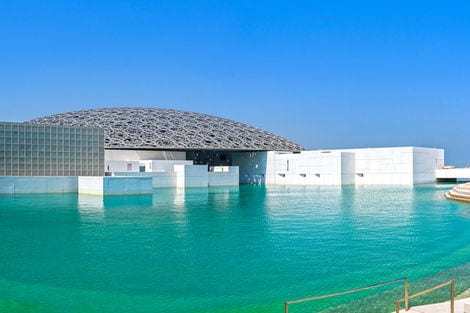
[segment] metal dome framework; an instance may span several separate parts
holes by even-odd
[[[102,108],[57,114],[35,119],[28,122],[34,124],[61,125],[84,127],[96,127],[104,129],[105,137],[105,148],[111,149],[176,150],[220,150],[243,151],[289,151],[294,152],[305,150],[303,147],[284,138],[263,130],[242,123],[227,119],[204,114],[169,109],[149,108]]]

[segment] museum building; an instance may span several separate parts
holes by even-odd
[[[411,185],[435,181],[435,171],[444,165],[444,153],[442,149],[411,147],[376,148],[308,151],[302,146],[277,135],[240,122],[205,114],[167,109],[131,107],[94,109],[50,115],[21,123],[0,122],[0,193],[53,192],[72,192],[110,194],[150,193],[152,188],[173,187],[183,187],[232,186],[242,184],[295,185]],[[43,185],[33,190],[32,185]]]

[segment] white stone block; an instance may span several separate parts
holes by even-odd
[[[464,303],[464,313],[470,313],[470,301],[468,301]]]
[[[373,160],[377,160],[378,158],[378,154],[377,150],[373,150],[373,149],[369,151],[368,155],[368,159]]]
[[[380,164],[378,160],[371,159],[370,162],[370,171],[375,173],[380,171]]]
[[[79,194],[86,194],[103,195],[103,177],[78,177],[78,190]]]
[[[412,152],[402,152],[402,162],[405,163],[412,163],[413,161],[413,156]]]
[[[385,185],[391,185],[392,183],[392,176],[389,174],[382,174],[381,177],[381,183]]]
[[[391,177],[391,183],[394,185],[400,185],[401,181],[400,183],[400,175],[396,174],[392,174],[390,175]]]
[[[377,155],[378,159],[384,160],[388,159],[393,160],[393,150],[391,149],[380,149],[379,151],[378,149]]]

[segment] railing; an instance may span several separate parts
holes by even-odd
[[[295,300],[287,301],[284,303],[284,307],[285,313],[288,313],[288,309],[289,305],[297,303],[308,302],[327,298],[334,297],[347,294],[366,290],[379,287],[396,283],[404,280],[404,299],[400,299],[400,303],[404,301],[405,303],[405,309],[408,310],[408,278],[400,278],[393,280],[379,283],[367,286],[335,293],[318,296],[306,298]]]
[[[422,291],[410,296],[405,296],[405,298],[397,300],[396,303],[396,313],[399,313],[400,307],[400,303],[405,301],[405,308],[407,311],[408,307],[408,300],[422,295],[449,285],[451,286],[450,307],[450,313],[454,313],[455,288],[455,280],[451,280],[444,283],[430,288],[426,290]]]

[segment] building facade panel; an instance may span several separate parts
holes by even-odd
[[[104,131],[97,128],[84,128],[61,126],[35,125],[18,123],[0,122],[0,176],[102,176],[104,171]]]

